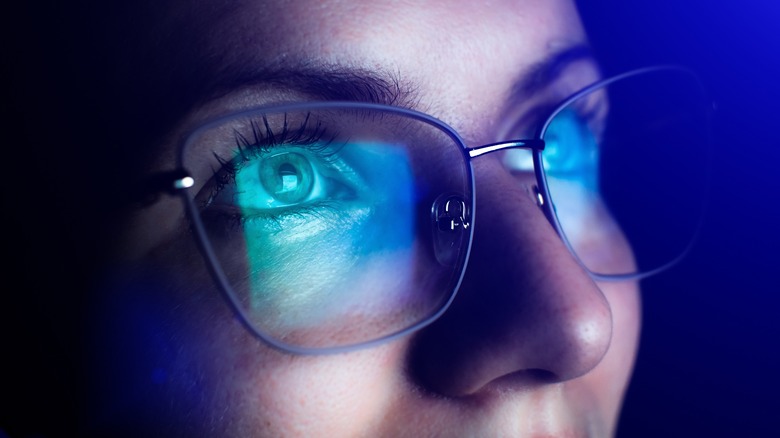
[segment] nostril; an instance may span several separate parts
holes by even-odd
[[[528,374],[535,380],[541,383],[554,383],[562,380],[556,376],[553,372],[547,370],[541,369],[528,369],[523,371]]]

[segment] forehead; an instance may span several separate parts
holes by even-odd
[[[266,80],[269,72],[291,78],[290,72],[303,70],[316,74],[322,70],[380,74],[413,93],[403,104],[430,114],[452,125],[470,145],[498,140],[490,135],[501,131],[501,124],[534,108],[534,99],[556,100],[563,97],[513,93],[535,67],[567,48],[583,44],[584,37],[577,13],[571,0],[467,1],[425,2],[387,1],[239,0],[228,2],[213,0],[173,0],[169,2],[147,1],[124,6],[113,32],[122,41],[115,53],[120,67],[115,92],[127,115],[117,120],[129,124],[134,137],[122,138],[135,151],[137,145],[151,145],[140,153],[149,168],[168,167],[173,159],[175,146],[186,134],[206,120],[234,111],[285,100],[345,100],[333,95],[284,94],[285,85]],[[569,93],[595,79],[592,67],[584,74],[563,70],[555,72],[557,84],[566,80]],[[325,85],[335,91],[342,88],[338,82]]]
[[[564,44],[581,38],[581,31],[574,8],[568,0],[534,0],[478,2],[466,1],[427,2],[369,1],[245,1],[226,6],[218,14],[205,10],[207,24],[218,38],[211,38],[215,48],[237,50],[251,56],[256,53],[264,58],[291,56],[316,57],[341,63],[346,58],[365,66],[378,62],[401,66],[419,65],[419,60],[446,61],[451,59],[464,60],[463,55],[474,56],[485,50],[491,50],[490,55],[497,59],[534,56],[547,45]],[[209,7],[205,1],[202,7]]]
[[[240,69],[241,75],[270,68],[289,68],[317,65],[341,66],[367,71],[384,71],[413,85],[420,97],[422,109],[448,120],[483,101],[501,102],[510,84],[531,65],[566,47],[579,43],[584,39],[575,9],[569,0],[407,2],[393,1],[245,1],[238,2],[202,2],[188,5],[184,13],[176,7],[169,10],[168,19],[197,45],[195,64],[210,71],[210,76],[227,75]]]

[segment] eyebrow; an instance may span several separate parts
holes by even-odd
[[[328,101],[348,101],[374,103],[409,108],[415,108],[420,100],[417,84],[401,79],[400,74],[381,70],[373,70],[329,64],[321,64],[311,61],[303,64],[260,69],[247,65],[232,65],[222,69],[206,92],[212,98],[222,95],[243,87],[261,85],[266,85],[298,91],[311,96],[316,99]],[[512,85],[508,101],[519,99],[532,95],[553,83],[565,72],[567,67],[575,62],[594,59],[590,47],[583,45],[575,45],[554,53],[522,71]]]
[[[511,96],[514,98],[519,98],[533,94],[538,91],[547,87],[553,83],[561,76],[572,63],[583,61],[589,61],[595,63],[595,58],[590,47],[586,45],[581,44],[568,47],[558,52],[554,53],[543,61],[533,64],[530,68],[523,72],[513,85]]]
[[[419,101],[416,84],[401,80],[399,75],[380,70],[370,70],[336,65],[318,64],[310,62],[302,65],[268,69],[260,71],[239,67],[223,71],[222,77],[212,88],[217,95],[223,94],[242,87],[264,84],[298,91],[321,100],[332,101],[348,101],[374,103],[411,108]]]

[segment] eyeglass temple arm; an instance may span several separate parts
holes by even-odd
[[[544,140],[540,139],[530,139],[526,140],[516,140],[494,143],[481,146],[470,149],[468,149],[468,154],[470,158],[474,158],[486,154],[501,150],[517,148],[522,148],[534,150],[543,151],[545,146]]]

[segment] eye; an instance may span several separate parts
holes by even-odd
[[[352,191],[348,179],[355,174],[345,169],[342,162],[342,169],[336,168],[332,158],[327,161],[316,153],[294,146],[288,146],[283,151],[270,153],[254,152],[255,157],[236,167],[232,177],[233,183],[223,186],[217,195],[212,198],[210,208],[236,207],[244,218],[252,218],[261,215],[278,215],[292,212],[297,207],[301,207],[321,201],[339,199],[344,200],[350,197]]]
[[[502,161],[505,167],[512,173],[516,175],[523,173],[533,172],[533,156],[531,150],[521,149],[511,149],[502,152]]]
[[[282,203],[297,204],[304,201],[311,196],[314,185],[315,174],[310,162],[305,156],[295,152],[284,152],[269,157],[258,164],[258,169],[251,169],[258,172],[262,187],[273,197],[269,201],[269,205],[275,201]],[[249,174],[250,178],[255,176]]]
[[[341,154],[345,147],[349,149],[347,140],[340,140],[337,134],[327,132],[322,122],[311,120],[309,114],[302,113],[291,116],[282,113],[271,116],[261,115],[251,118],[230,119],[199,134],[188,150],[192,151],[191,161],[200,164],[210,151],[217,162],[212,178],[199,192],[195,199],[211,233],[238,232],[253,223],[252,227],[273,231],[292,230],[295,221],[286,219],[297,218],[299,224],[306,221],[304,216],[317,215],[320,221],[339,207],[341,212],[350,210],[349,202],[355,199],[364,182],[361,176]],[[328,221],[336,223],[338,215],[331,214]]]
[[[601,142],[608,106],[603,92],[595,92],[581,97],[556,114],[549,123],[543,136],[545,148],[541,155],[549,196],[561,230],[580,258],[593,259],[594,255],[609,252],[612,239],[605,236],[613,236],[617,229],[616,223],[604,206],[600,190]]]
[[[216,179],[223,181],[213,190],[201,213],[218,222],[210,226],[226,226],[253,223],[257,226],[267,225],[279,231],[294,228],[294,222],[286,219],[297,218],[300,222],[308,216],[316,216],[318,220],[326,219],[328,215],[349,210],[349,203],[355,200],[363,183],[362,179],[338,153],[333,151],[331,146],[325,147],[294,145],[274,146],[272,151],[260,149],[240,155],[240,162],[222,169]],[[334,217],[328,222],[336,222],[338,218]]]
[[[544,136],[545,144],[545,149],[542,154],[542,159],[546,175],[550,178],[562,179],[571,182],[577,182],[583,187],[594,191],[598,191],[598,166],[599,154],[598,141],[590,120],[582,116],[573,109],[565,109],[554,117]]]
[[[269,157],[261,161],[250,169],[245,169],[242,173],[242,178],[237,178],[237,181],[244,181],[250,178],[250,181],[241,185],[250,188],[255,171],[262,186],[271,197],[268,201],[269,205],[276,201],[280,203],[297,204],[306,200],[311,194],[315,176],[311,164],[307,158],[297,152],[283,152]]]

